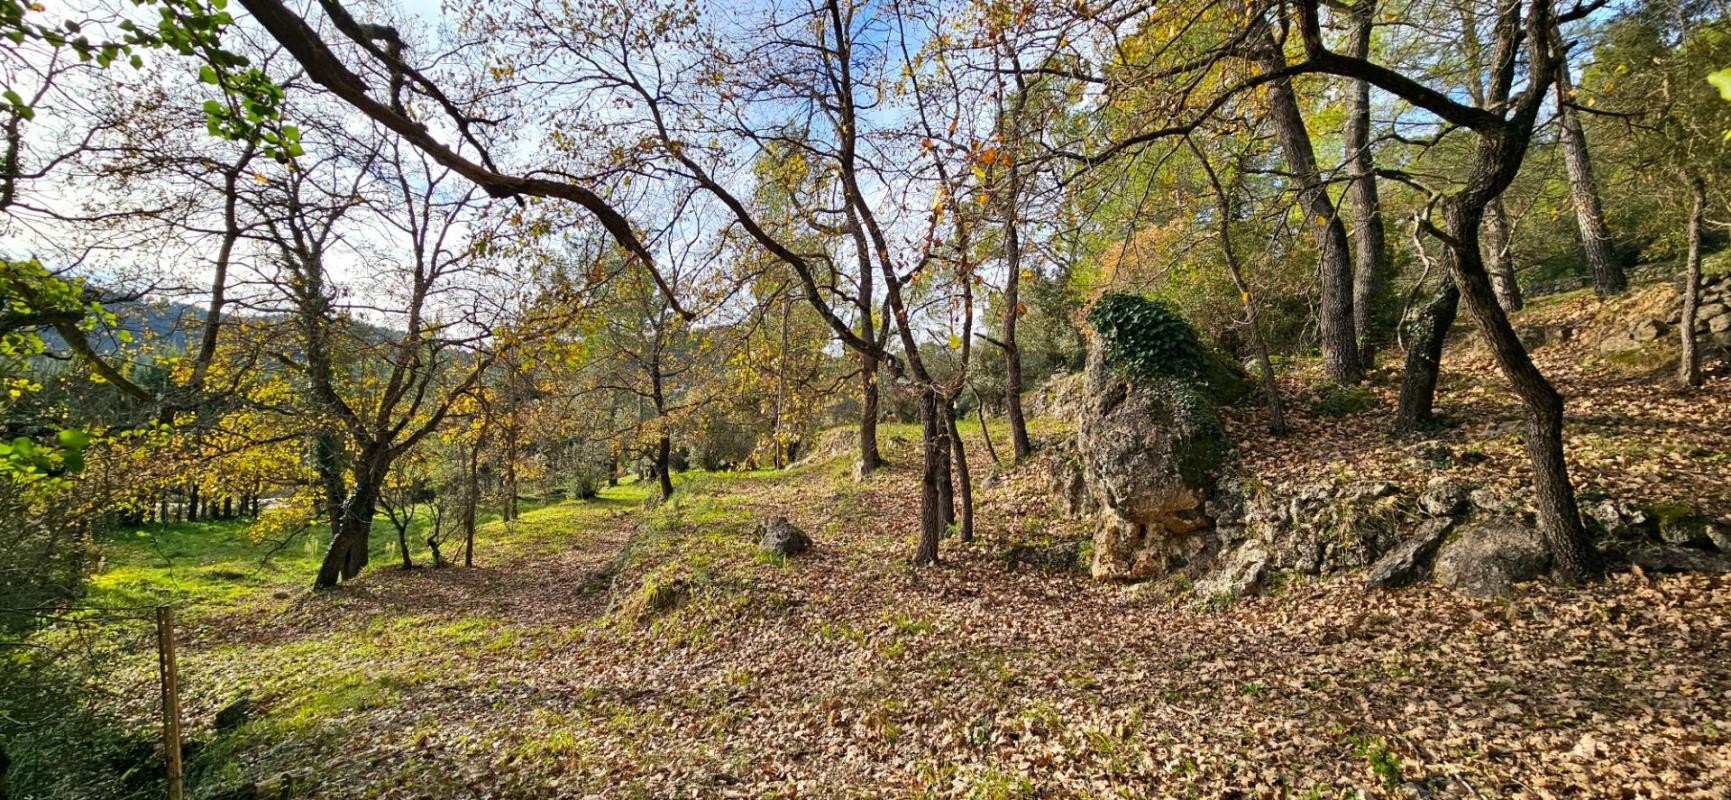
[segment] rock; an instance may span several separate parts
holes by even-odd
[[[1156,576],[1199,549],[1191,536],[1209,525],[1202,509],[1228,450],[1227,434],[1211,402],[1184,382],[1160,381],[1141,386],[1119,378],[1107,365],[1098,348],[1091,353],[1086,374],[1087,401],[1078,428],[1078,445],[1088,489],[1101,509],[1102,520],[1095,536],[1091,572],[1097,579],[1136,580]]]
[[[1706,535],[1715,548],[1722,552],[1731,553],[1731,520],[1720,520],[1716,522],[1709,522],[1704,526]]]
[[[1564,325],[1523,325],[1516,328],[1517,335],[1529,350],[1567,342],[1573,338],[1574,332],[1570,326]]]
[[[1004,554],[1005,568],[1009,571],[1016,571],[1025,566],[1044,572],[1070,572],[1079,570],[1079,542],[1061,542],[1044,546],[1016,545],[1009,548]]]
[[[777,556],[788,557],[799,555],[811,547],[812,541],[806,533],[792,524],[784,517],[777,516],[760,525],[761,536],[759,546],[760,550]]]
[[[1073,516],[1083,515],[1093,510],[1082,463],[1073,452],[1059,453],[1049,461],[1047,483],[1048,492],[1059,500],[1066,514]]]
[[[1629,330],[1629,337],[1636,342],[1654,342],[1666,333],[1666,327],[1663,322],[1653,319],[1647,319],[1636,322]]]
[[[1255,591],[1267,571],[1269,557],[1260,544],[1253,542],[1237,548],[1228,559],[1223,559],[1221,566],[1208,576],[1194,585],[1194,595],[1201,600],[1211,603],[1238,598]]]
[[[1698,323],[1710,319],[1726,314],[1731,308],[1723,303],[1713,302],[1715,303],[1705,303],[1697,309],[1696,319]]]
[[[1703,325],[1709,333],[1721,333],[1731,330],[1731,313],[1722,313],[1704,321]]]
[[[1339,496],[1353,502],[1361,502],[1395,495],[1399,492],[1399,488],[1390,482],[1381,480],[1363,480],[1346,484]]]
[[[1649,544],[1632,549],[1628,554],[1629,562],[1649,572],[1701,572],[1722,573],[1731,572],[1731,555],[1669,544]]]
[[[1502,495],[1496,491],[1487,487],[1481,487],[1472,491],[1469,496],[1470,505],[1478,511],[1494,515],[1511,515],[1517,510],[1518,504]]]
[[[248,693],[242,693],[239,697],[222,708],[215,714],[213,726],[217,734],[225,733],[239,727],[257,715],[257,705],[252,701]]]
[[[1649,537],[1653,521],[1650,515],[1645,511],[1625,503],[1620,503],[1610,499],[1606,499],[1589,505],[1586,510],[1587,519],[1604,535],[1611,538],[1623,540],[1642,540]]]
[[[1425,568],[1455,524],[1453,519],[1445,517],[1427,519],[1420,523],[1414,534],[1379,559],[1370,569],[1366,576],[1365,589],[1385,589],[1412,583],[1421,577]]]
[[[1514,584],[1539,577],[1549,567],[1549,555],[1535,531],[1512,519],[1502,518],[1467,527],[1439,550],[1433,574],[1438,583],[1466,594],[1479,597],[1496,597],[1509,594]]]
[[[1025,413],[1032,418],[1051,418],[1073,423],[1079,420],[1086,398],[1084,390],[1084,375],[1080,373],[1057,374],[1041,386],[1022,394]]]
[[[1625,352],[1640,349],[1640,344],[1628,336],[1618,335],[1610,335],[1601,339],[1598,350],[1602,353],[1612,353]]]
[[[1464,513],[1468,510],[1470,499],[1468,490],[1456,481],[1445,477],[1437,477],[1430,480],[1418,499],[1419,511],[1428,516],[1456,516]]]

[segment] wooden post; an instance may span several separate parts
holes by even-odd
[[[183,796],[181,751],[181,724],[178,694],[178,680],[174,648],[172,608],[168,606],[158,606],[157,619],[162,700],[163,738],[166,767],[167,795],[169,800],[182,800]]]

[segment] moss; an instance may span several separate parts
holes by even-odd
[[[1344,386],[1328,383],[1318,388],[1317,397],[1312,406],[1312,413],[1317,416],[1338,418],[1364,412],[1375,407],[1378,401],[1374,393],[1365,386]]]

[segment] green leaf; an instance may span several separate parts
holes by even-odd
[[[212,85],[220,85],[220,79],[215,69],[208,65],[204,65],[200,67],[199,75],[200,79],[204,83]]]
[[[91,437],[87,432],[77,429],[67,429],[59,432],[58,436],[59,444],[63,449],[74,452],[81,451],[88,447],[91,442]]]
[[[1710,74],[1707,77],[1707,81],[1717,88],[1722,98],[1731,102],[1731,68],[1726,68]]]

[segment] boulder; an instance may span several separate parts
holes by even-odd
[[[1640,349],[1640,343],[1625,335],[1618,334],[1604,337],[1599,344],[1599,352],[1607,354],[1632,351]]]
[[[1549,554],[1535,531],[1513,519],[1502,518],[1466,527],[1452,540],[1444,544],[1437,555],[1433,576],[1440,583],[1462,593],[1479,597],[1495,597],[1508,594],[1516,583],[1536,579],[1549,568]]]
[[[791,557],[803,553],[811,547],[812,541],[806,533],[792,524],[784,517],[777,516],[763,523],[760,527],[760,550],[780,557]]]
[[[1366,589],[1385,589],[1409,584],[1420,578],[1455,523],[1450,517],[1429,518],[1420,523],[1414,534],[1379,559],[1368,571],[1365,582]]]
[[[1186,559],[1198,550],[1193,535],[1209,526],[1203,508],[1229,447],[1225,430],[1211,402],[1187,383],[1170,380],[1130,383],[1105,364],[1104,355],[1097,347],[1090,355],[1086,374],[1086,400],[1078,427],[1078,447],[1089,492],[1101,510],[1102,522],[1095,536],[1091,573],[1099,579],[1136,580],[1161,574],[1176,560]]]
[[[1604,535],[1613,539],[1626,540],[1639,540],[1647,538],[1652,531],[1653,519],[1645,510],[1610,499],[1605,499],[1587,506],[1586,513],[1587,520]]]
[[[1731,553],[1731,519],[1722,519],[1715,522],[1709,522],[1705,527],[1706,536],[1715,548],[1723,552]]]
[[[1629,328],[1629,338],[1637,342],[1654,342],[1666,333],[1666,327],[1663,322],[1653,319],[1639,320]]]
[[[1481,487],[1472,491],[1469,497],[1472,507],[1480,512],[1496,515],[1511,515],[1518,509],[1518,503],[1494,490],[1487,487]]]
[[[1649,572],[1699,572],[1722,573],[1731,572],[1731,555],[1670,544],[1649,544],[1632,549],[1628,554],[1629,562]]]
[[[1445,477],[1438,477],[1430,480],[1418,499],[1418,507],[1422,514],[1435,517],[1457,516],[1465,513],[1469,509],[1470,497],[1468,490],[1458,482]]]
[[[1269,556],[1259,543],[1251,542],[1238,547],[1228,558],[1221,559],[1221,566],[1194,586],[1194,595],[1200,600],[1211,603],[1234,599],[1253,592],[1258,588],[1268,568]]]
[[[1049,493],[1057,498],[1065,513],[1071,516],[1079,516],[1093,511],[1081,460],[1072,452],[1062,452],[1055,455],[1049,462],[1047,480]]]

